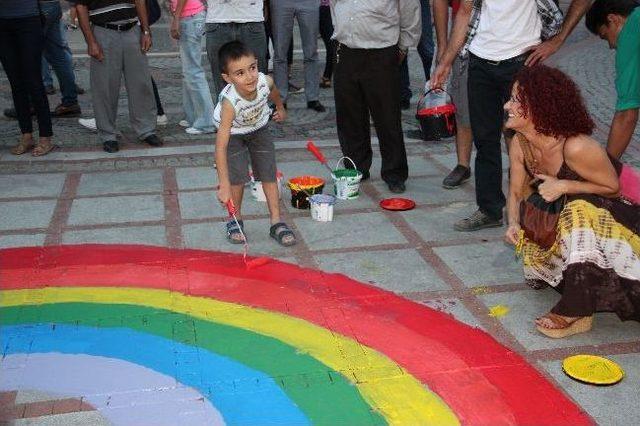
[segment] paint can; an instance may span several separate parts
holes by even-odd
[[[262,202],[266,202],[266,197],[263,190],[262,186],[262,182],[255,180],[252,172],[250,172],[249,175],[251,181],[250,183],[251,195],[254,200]],[[276,180],[278,188],[279,199],[283,198],[282,197],[283,188],[282,184],[284,177],[283,173],[281,171],[277,171],[276,176]]]
[[[294,208],[301,209],[310,209],[309,196],[322,193],[324,187],[325,181],[321,178],[314,176],[304,175],[306,176],[300,176],[289,179],[288,184],[291,191],[291,204]]]
[[[356,199],[359,195],[359,185],[362,178],[362,173],[356,169],[355,163],[348,157],[342,157],[337,161],[336,166],[332,172],[332,176],[334,184],[334,194],[338,199],[345,200]],[[344,159],[351,161],[353,168],[344,168]],[[341,161],[343,168],[339,168]]]
[[[332,221],[333,217],[333,209],[336,202],[336,197],[332,195],[324,194],[315,194],[317,195],[312,195],[309,199],[311,210],[311,216],[313,220],[321,222],[328,222]]]

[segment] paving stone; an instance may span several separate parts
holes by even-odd
[[[166,236],[166,231],[164,226],[143,226],[141,227],[129,227],[115,228],[69,231],[65,232],[62,238],[63,244],[95,243],[108,244],[144,244],[162,246],[167,245]]]
[[[0,203],[0,218],[11,218],[8,220],[0,220],[0,230],[12,230],[32,228],[47,228],[50,222],[57,202],[54,200],[42,201],[39,200],[35,201],[17,201]]]
[[[606,356],[612,360],[618,363],[625,372],[625,376],[621,383],[611,386],[591,386],[575,381],[562,372],[562,361],[556,361],[543,363],[544,368],[576,402],[590,414],[598,424],[605,425],[630,426],[640,424],[640,396],[637,391],[640,380],[640,353]]]
[[[482,328],[474,316],[464,305],[460,299],[452,298],[439,298],[419,302],[431,308],[451,315],[457,320],[473,327]]]
[[[43,245],[45,240],[46,236],[45,234],[20,234],[18,235],[8,235],[0,236],[0,248],[19,247],[35,246],[39,246]]]
[[[436,253],[462,281],[467,287],[516,283],[524,281],[521,263],[515,257],[513,248],[500,241],[477,244],[471,244],[433,248]]]
[[[183,168],[176,168],[176,177],[179,189],[182,190],[189,189],[212,188],[216,187],[218,183],[216,170],[212,167],[185,167]]]
[[[431,160],[425,158],[419,155],[414,155],[407,158],[409,173],[409,180],[414,176],[423,176],[428,175],[439,176],[443,173],[438,164]],[[377,180],[380,179],[381,157],[376,155],[373,159],[370,171],[372,177]]]
[[[399,213],[425,241],[443,241],[459,239],[465,239],[470,234],[462,233],[453,230],[453,225],[460,219],[468,216],[477,209],[475,203],[461,202],[449,204],[443,207],[434,208],[427,211],[417,209]],[[473,238],[498,238],[505,234],[505,227],[484,229],[473,233]]]
[[[120,193],[163,192],[163,183],[162,172],[159,170],[139,170],[141,171],[94,173],[82,174],[78,190],[78,195],[100,195]]]
[[[161,195],[140,195],[136,196],[121,196],[78,199],[74,200],[70,212],[68,221],[70,225],[88,225],[110,223],[118,223],[157,220],[164,220],[164,203]]]
[[[83,426],[87,425],[96,426],[108,426],[112,424],[97,411],[88,411],[86,412],[71,413],[52,415],[27,419],[19,419],[12,422],[13,425],[18,426]]]
[[[227,252],[243,253],[243,244],[233,244],[227,241],[225,221],[208,223],[183,225],[183,231],[184,243],[186,248],[195,248],[221,250]],[[276,258],[291,256],[295,253],[296,248],[295,246],[288,248],[280,246],[276,241],[269,237],[269,231],[270,223],[268,219],[259,219],[257,220],[244,220],[244,227],[250,247],[249,255],[254,256],[265,255]]]
[[[447,190],[441,187],[442,177],[424,177],[420,178],[411,178],[406,181],[406,192],[400,195],[391,193],[388,188],[386,183],[381,181],[371,182],[378,190],[383,198],[396,197],[410,198],[420,205],[437,204],[456,202],[466,202],[475,200],[475,196],[471,193],[460,190]]]
[[[24,175],[6,175],[0,176],[0,198],[7,198],[46,197],[51,197],[55,198],[59,196],[62,190],[66,176],[65,174],[28,174]]]
[[[221,205],[217,198],[216,191],[210,190],[205,191],[189,192],[182,192],[178,194],[181,215],[183,219],[194,219],[217,218],[224,219],[228,217],[227,209]],[[242,206],[242,211],[243,215],[268,215],[269,214],[266,202],[261,202],[254,200],[250,195],[248,186],[244,194]]]
[[[310,218],[299,218],[294,221],[309,248],[313,250],[340,248],[362,247],[386,244],[408,243],[402,235],[382,213],[362,213],[347,215],[334,215],[333,222],[320,222],[314,221]],[[373,229],[380,231],[372,233],[368,231]]]
[[[508,314],[498,318],[505,328],[528,350],[547,349],[621,342],[640,341],[640,328],[635,321],[621,322],[614,313],[599,313],[595,315],[593,329],[589,332],[576,335],[561,339],[548,338],[537,331],[534,323],[534,319],[548,312],[557,302],[560,296],[555,290],[549,288],[537,291],[526,289],[520,291],[480,295],[479,297],[488,308],[498,305],[503,305],[509,308]]]
[[[319,255],[314,256],[323,271],[339,272],[357,280],[374,285],[378,287],[398,293],[428,291],[450,289],[440,278],[435,271],[421,257],[415,250],[411,249],[406,250],[372,251]]]

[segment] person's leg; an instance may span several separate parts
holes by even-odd
[[[433,31],[431,15],[431,9],[429,0],[420,0],[421,6],[421,16],[422,28],[421,37],[417,49],[422,62],[426,81],[430,79],[430,71],[433,59],[434,53]]]
[[[263,25],[261,22],[250,22],[252,23],[239,24],[239,40],[243,43],[255,53],[258,60],[258,70],[265,74],[268,72],[266,59],[267,55],[267,42],[265,34],[263,30],[262,31]]]
[[[182,18],[180,23],[181,29],[180,45],[183,74],[183,100],[186,119],[192,127],[203,131],[210,132],[214,131],[213,114],[213,104],[209,88],[201,62],[202,50],[202,31],[204,26],[205,12],[186,18]]]
[[[401,105],[402,109],[408,109],[410,106],[410,101],[412,94],[410,87],[410,79],[408,65],[408,59],[406,56],[400,65],[399,79],[400,89],[400,93]]]
[[[363,173],[363,179],[369,178],[372,161],[372,152],[370,136],[370,117],[363,91],[361,80],[363,75],[369,72],[367,68],[366,54],[362,51],[349,49],[342,45],[337,45],[337,55],[341,59],[336,63],[334,77],[334,92],[336,112],[336,120],[338,137],[343,155],[352,159],[355,163],[358,170]]]
[[[303,1],[298,1],[296,15],[300,32],[304,57],[305,89],[305,94],[307,102],[319,101],[319,65],[317,47],[317,43],[319,32],[319,10],[317,0],[305,0]]]
[[[156,115],[159,116],[163,116],[165,113],[162,104],[157,86],[155,81],[151,75],[150,76],[151,82],[156,110]]]
[[[55,90],[53,86],[53,79],[50,66],[43,54],[42,59],[42,76],[43,84],[45,87],[45,91],[48,93]]]
[[[324,81],[331,80],[333,69],[333,63],[335,59],[335,42],[331,39],[334,29],[332,23],[331,12],[329,6],[320,6],[319,11],[319,28],[322,39],[325,46],[326,52],[325,66],[323,76]]]
[[[271,3],[271,15],[273,36],[274,48],[274,80],[284,102],[287,102],[288,88],[288,74],[287,51],[292,41],[293,23],[296,0],[278,0]]]
[[[400,67],[397,60],[397,50],[395,46],[384,49],[377,49],[368,55],[366,72],[362,85],[368,107],[371,112],[379,142],[382,160],[381,175],[382,179],[389,184],[403,184],[408,176],[408,167],[401,122],[400,94],[396,85],[385,84],[387,82],[399,80]]]
[[[62,12],[60,2],[41,2],[40,7],[46,19],[44,29],[44,56],[53,69],[59,82],[62,95],[62,106],[66,107],[75,106],[78,104],[75,78],[72,60],[68,53],[68,45],[61,30],[61,24]],[[62,115],[72,114],[77,115],[81,112],[78,107],[71,110],[61,110]]]
[[[112,142],[117,140],[116,120],[123,65],[123,49],[116,31],[94,26],[93,30],[96,40],[103,50],[104,58],[101,62],[93,58],[90,59],[90,79],[92,99],[98,135],[101,142]]]
[[[155,134],[157,118],[156,119],[157,105],[154,101],[152,78],[149,72],[147,56],[140,49],[140,29],[135,27],[128,31],[120,33],[120,38],[124,54],[124,61],[123,66],[125,86],[128,94],[129,116],[132,127],[140,141],[151,135]]]
[[[217,23],[210,24],[206,24],[206,47],[207,55],[211,68],[213,85],[212,90],[213,99],[217,101],[219,94],[226,85],[226,83],[222,78],[219,61],[218,60],[218,52],[221,46],[233,40],[233,24]]]

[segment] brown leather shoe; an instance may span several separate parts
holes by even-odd
[[[54,117],[73,117],[81,115],[81,109],[78,103],[67,106],[60,104],[50,113]]]

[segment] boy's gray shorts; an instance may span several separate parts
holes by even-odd
[[[276,172],[275,147],[267,125],[257,130],[248,134],[240,135],[230,135],[227,151],[227,158],[230,182],[233,185],[243,185],[249,181],[248,169],[250,160],[254,179],[264,182],[276,182]]]
[[[467,127],[470,127],[470,120],[468,94],[467,82],[468,80],[468,65],[469,61],[468,55],[463,59],[457,56],[452,66],[452,75],[450,83],[450,93],[453,101],[456,106],[456,118],[457,124]]]

